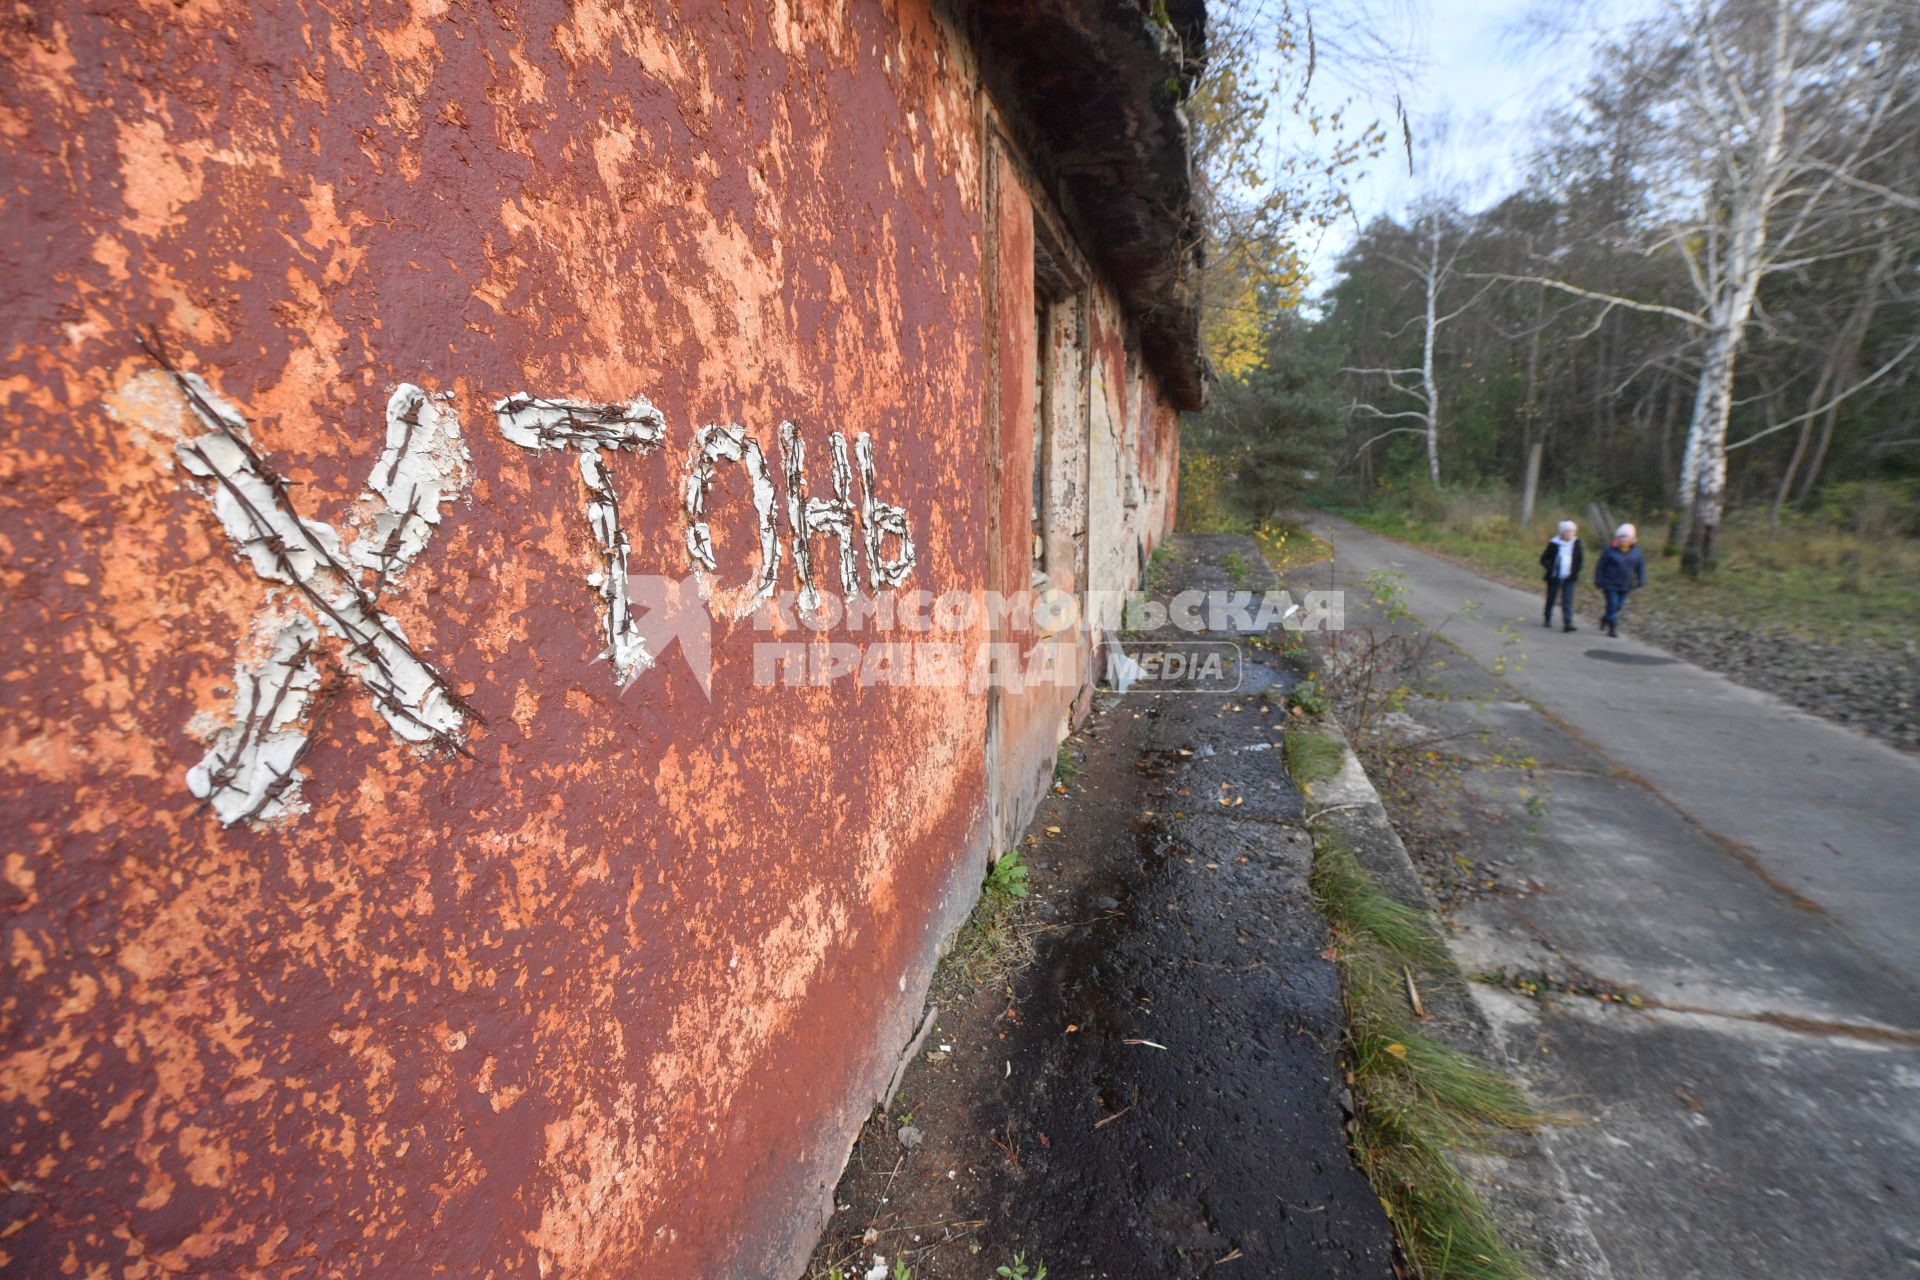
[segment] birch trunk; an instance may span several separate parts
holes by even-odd
[[[1440,236],[1439,220],[1436,215],[1431,236],[1428,270],[1426,276],[1422,377],[1426,410],[1426,441],[1430,481],[1436,489],[1440,487],[1438,432],[1440,416],[1440,394],[1434,370],[1434,354],[1437,326],[1437,299],[1441,274],[1439,260]]]
[[[1472,301],[1445,315],[1439,314],[1438,305],[1443,284],[1453,278],[1453,260],[1460,250],[1457,245],[1443,265],[1440,252],[1443,229],[1439,212],[1430,213],[1431,229],[1428,235],[1428,252],[1424,265],[1416,254],[1405,259],[1389,258],[1422,283],[1422,349],[1419,367],[1346,367],[1340,372],[1385,378],[1389,390],[1414,402],[1420,407],[1390,411],[1356,400],[1349,411],[1375,419],[1414,420],[1419,426],[1395,427],[1373,437],[1361,446],[1357,456],[1363,457],[1374,442],[1396,434],[1419,434],[1424,437],[1430,483],[1437,489],[1441,483],[1438,441],[1442,398],[1436,370],[1437,330],[1460,314]]]
[[[1726,440],[1739,331],[1728,329],[1714,332],[1700,372],[1687,451],[1682,470],[1682,526],[1685,531],[1682,547],[1682,566],[1685,573],[1694,574],[1711,567],[1714,537],[1723,516],[1726,474]]]
[[[1723,517],[1727,468],[1726,449],[1735,368],[1765,266],[1768,218],[1785,178],[1786,100],[1792,67],[1791,14],[1787,0],[1778,0],[1774,9],[1771,53],[1763,95],[1755,105],[1760,118],[1750,154],[1731,163],[1725,175],[1730,191],[1708,193],[1707,200],[1725,199],[1732,205],[1724,250],[1712,275],[1706,344],[1690,429],[1679,498],[1684,532],[1682,570],[1691,575],[1712,567],[1714,538]]]

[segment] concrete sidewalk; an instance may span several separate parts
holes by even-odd
[[[1900,976],[1912,995],[1920,986],[1920,760],[1634,640],[1630,609],[1624,636],[1612,640],[1597,629],[1598,592],[1582,583],[1574,635],[1541,627],[1541,599],[1332,517],[1317,517],[1311,527],[1336,545],[1338,560],[1359,579],[1376,568],[1404,574],[1410,609],[1485,668],[1502,667],[1506,684],[1596,746],[1611,767],[1632,773],[1788,899],[1829,920],[1836,932]]]
[[[1319,522],[1338,555],[1287,585],[1358,587],[1378,569],[1404,575],[1411,611],[1474,661],[1439,648],[1392,728],[1438,757],[1385,789],[1402,835],[1457,926],[1452,945],[1496,1034],[1533,1092],[1591,1119],[1547,1134],[1574,1210],[1604,1256],[1552,1268],[1553,1275],[1739,1278],[1920,1276],[1920,929],[1920,840],[1910,833],[1920,762],[1627,638],[1543,630],[1536,599],[1433,557],[1329,519]],[[1352,592],[1348,627],[1411,628],[1383,617]]]

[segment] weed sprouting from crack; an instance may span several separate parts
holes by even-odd
[[[987,986],[1001,985],[1032,960],[1036,936],[1046,928],[1037,918],[1028,880],[1029,869],[1018,849],[1007,851],[990,867],[983,880],[981,896],[969,918],[954,937],[951,948],[936,974],[929,1000],[942,1006]]]

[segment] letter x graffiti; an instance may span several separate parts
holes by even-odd
[[[154,340],[141,344],[171,377],[206,433],[180,441],[175,453],[186,472],[199,479],[221,525],[259,577],[271,585],[255,615],[252,634],[265,654],[237,665],[233,724],[216,731],[201,762],[188,772],[189,788],[213,808],[223,824],[298,811],[302,769],[322,683],[315,657],[323,633],[338,641],[343,664],[401,740],[470,754],[462,743],[467,721],[481,718],[409,642],[401,627],[377,602],[398,584],[437,526],[442,508],[467,488],[471,470],[456,416],[445,398],[406,384],[394,391],[386,410],[386,446],[365,486],[368,500],[348,525],[358,533],[347,555],[333,526],[297,514],[286,482],[254,447],[246,419],[196,375],[179,370]],[[311,610],[311,617],[292,607],[284,588]]]

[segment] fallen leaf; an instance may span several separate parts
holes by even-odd
[[[1405,1045],[1399,1042],[1392,1042],[1385,1047],[1386,1052],[1397,1059],[1406,1059],[1408,1050]]]

